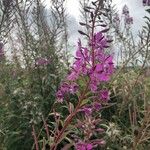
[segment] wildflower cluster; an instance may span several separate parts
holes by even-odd
[[[66,78],[61,84],[56,94],[57,101],[62,103],[65,102],[69,107],[70,101],[74,105],[72,111],[69,111],[70,113],[68,117],[67,117],[61,130],[56,132],[57,136],[56,135],[54,141],[56,144],[52,145],[52,149],[56,149],[58,143],[62,137],[64,131],[65,132],[68,126],[76,115],[76,123],[75,126],[79,128],[80,132],[76,132],[77,138],[74,139],[75,143],[74,145],[77,150],[90,150],[99,145],[104,145],[105,141],[102,139],[93,139],[93,135],[98,135],[104,131],[100,126],[101,119],[95,117],[95,112],[97,112],[108,102],[110,93],[106,86],[104,87],[105,83],[108,83],[109,80],[114,71],[113,57],[112,54],[107,53],[106,50],[110,45],[112,41],[107,35],[108,28],[102,29],[107,26],[103,24],[99,32],[95,32],[96,23],[97,23],[96,19],[99,13],[101,3],[99,1],[95,1],[97,2],[92,4],[96,7],[96,11],[91,12],[92,8],[88,8],[87,12],[91,13],[91,24],[88,26],[91,26],[91,34],[89,35],[81,31],[78,32],[82,35],[86,35],[88,38],[88,43],[86,48],[79,39],[77,49],[75,56],[75,60],[72,66],[70,71],[66,77]],[[77,99],[75,104],[68,99],[71,95],[75,95]],[[80,113],[82,117],[77,117],[77,113]],[[84,23],[80,23],[81,25],[85,25]]]
[[[150,6],[150,0],[143,0],[143,6]]]
[[[36,65],[39,66],[44,66],[49,64],[50,62],[51,61],[45,58],[38,58],[36,61]]]
[[[105,89],[101,90],[99,89],[99,85],[105,82],[109,81],[110,77],[113,72],[114,68],[113,61],[113,56],[105,53],[103,49],[107,48],[111,40],[107,39],[105,35],[104,36],[103,31],[101,32],[95,33],[93,37],[89,40],[89,45],[90,49],[92,46],[92,50],[82,46],[80,39],[78,43],[78,48],[76,52],[75,62],[73,64],[71,71],[66,78],[66,81],[62,83],[62,84],[56,95],[59,102],[63,102],[64,98],[65,100],[65,95],[69,93],[74,94],[79,90],[79,86],[78,82],[79,78],[84,78],[88,80],[88,89],[93,93],[97,94],[99,98],[99,99],[106,100],[106,102],[109,98],[109,95],[107,90]]]
[[[116,12],[113,18],[113,22],[117,28],[118,29],[120,24],[120,20],[121,22],[119,14],[117,13]]]
[[[127,5],[125,5],[122,10],[122,14],[124,15],[124,21],[126,25],[130,25],[133,24],[133,17],[130,16],[129,11],[129,7],[128,9]]]
[[[109,45],[111,41],[111,40],[107,39],[104,33],[102,32],[105,30],[93,34],[89,41],[89,48],[85,47],[83,47],[81,41],[79,40],[78,44],[78,48],[76,52],[75,62],[73,64],[71,71],[67,76],[66,79],[61,85],[56,95],[57,97],[58,102],[64,102],[66,97],[70,94],[77,95],[83,95],[82,100],[80,96],[78,96],[78,101],[79,105],[78,112],[82,112],[85,116],[84,117],[84,121],[78,121],[77,126],[81,126],[80,130],[85,134],[84,136],[84,140],[78,139],[76,143],[76,149],[90,150],[91,148],[106,143],[102,140],[96,141],[90,141],[91,137],[96,133],[97,134],[99,130],[103,131],[96,125],[100,122],[93,117],[93,113],[100,110],[102,106],[102,104],[107,103],[109,99],[109,92],[106,88],[102,89],[102,85],[110,80],[110,76],[111,76],[114,70],[113,57],[112,55],[106,53],[105,50]],[[90,103],[82,105],[81,106],[81,101],[82,101],[87,98],[91,99]],[[85,80],[85,86],[81,88],[80,87],[80,80]],[[86,97],[87,93],[91,93],[90,95]]]
[[[127,5],[124,5],[122,9],[122,16],[121,16],[117,13],[115,13],[113,17],[112,22],[115,28],[117,33],[121,31],[122,28],[126,29],[127,32],[127,34],[130,28],[133,23],[133,17],[130,16],[130,14],[129,9]]]

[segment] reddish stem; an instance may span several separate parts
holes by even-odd
[[[42,117],[44,124],[45,130],[46,132],[48,140],[50,136],[49,134],[49,131],[48,126],[45,119],[43,118],[45,117]]]
[[[32,133],[34,140],[36,148],[36,150],[39,150],[38,142],[38,138],[37,138],[35,130],[34,125],[32,125]]]
[[[54,141],[54,145],[53,143],[51,150],[56,150],[58,144],[60,139],[62,136],[64,132],[68,126],[71,122],[73,118],[77,113],[81,106],[81,104],[84,99],[88,89],[90,81],[89,79],[89,82],[88,82],[84,92],[83,93],[79,99],[79,101],[74,111],[74,112],[71,113],[66,120],[63,127]]]

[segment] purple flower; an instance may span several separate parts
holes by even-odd
[[[95,79],[95,83],[99,84],[98,83],[98,82],[102,81],[106,81],[105,82],[109,81],[110,77],[110,76],[113,72],[114,70],[114,65],[112,61],[113,57],[111,56],[106,56],[108,57],[104,56],[106,57],[103,56],[103,58],[101,58],[102,63],[98,63],[95,67],[95,69],[91,70],[90,75],[90,76],[92,83]],[[94,87],[93,84],[92,87]]]
[[[39,58],[36,60],[36,64],[39,66],[47,65],[51,62],[50,61],[44,58]]]
[[[77,143],[75,147],[76,149],[77,150],[92,150],[93,147],[91,143],[88,143],[80,142],[78,143]]]
[[[70,88],[70,93],[75,94],[76,93],[78,89],[78,85],[75,83],[71,83]]]
[[[131,17],[128,15],[126,16],[125,17],[125,24],[128,24],[129,25],[133,24],[133,17]]]
[[[128,9],[127,5],[124,5],[123,9],[122,10],[122,14],[127,15],[129,14],[129,7]]]
[[[67,82],[63,82],[65,83],[62,83],[59,90],[57,91],[56,96],[58,102],[63,102],[64,96],[65,94],[70,93],[75,94],[76,93],[78,89],[78,85],[74,82],[69,85]]]
[[[106,81],[109,81],[111,73],[113,72],[113,64],[109,64],[107,61],[106,65],[104,62],[103,64],[101,63],[97,64],[95,70],[91,73],[90,77],[92,81],[95,77],[96,82],[104,81],[108,82]]]
[[[74,81],[78,78],[79,74],[79,73],[74,71],[73,69],[72,72],[67,76],[67,80],[72,81]]]
[[[106,73],[104,72],[100,74],[97,74],[97,79],[98,77],[100,81],[102,81],[106,82],[110,80],[110,76]]]
[[[143,0],[143,6],[150,6],[150,0]]]
[[[110,64],[109,65],[113,64],[113,56],[108,56],[106,59],[106,63]]]
[[[76,61],[74,63],[72,69],[73,67],[73,69],[76,73],[76,75],[80,74],[81,75],[86,75],[88,71],[87,64],[90,60],[90,57],[89,52],[87,48],[82,47],[81,42],[80,40],[78,43],[78,50],[76,52]],[[76,80],[78,77],[77,75],[77,78],[73,78]]]
[[[86,146],[87,150],[92,150],[93,147],[92,144],[87,144]]]
[[[130,17],[129,12],[129,7],[128,9],[127,5],[124,5],[122,12],[123,13],[125,18],[124,19],[125,24],[128,25],[134,24],[133,23],[133,17]]]
[[[120,20],[119,16],[116,12],[115,15],[113,19],[113,21],[117,28],[118,26],[119,28]]]
[[[100,99],[106,101],[108,101],[110,99],[109,95],[109,91],[107,90],[101,90],[100,93]]]
[[[77,72],[81,71],[82,65],[84,65],[84,61],[82,59],[78,58],[76,58],[76,60],[73,65],[73,69]]]
[[[108,75],[111,75],[114,71],[114,65],[113,60],[113,56],[108,56],[105,61],[105,69]]]
[[[69,92],[70,88],[69,84],[65,82],[61,85],[61,87],[60,88],[63,93],[65,93]]]
[[[90,43],[91,47],[92,45],[94,49],[96,49],[103,50],[106,46],[107,48],[107,40],[102,33],[103,32],[99,32],[97,33],[93,36],[91,42]]]
[[[83,107],[81,111],[85,113],[87,115],[91,115],[92,113],[92,106],[85,106],[84,109]]]
[[[62,103],[64,98],[64,96],[61,90],[58,90],[56,94],[57,101]]]
[[[90,89],[93,93],[97,91],[98,88],[96,83],[92,82],[91,82],[89,86],[90,86]]]
[[[99,111],[101,108],[102,107],[100,103],[96,102],[95,102],[93,106],[95,110]]]
[[[80,58],[84,56],[83,55],[81,51],[81,49],[78,49],[76,52],[76,57]]]
[[[87,48],[86,47],[82,47],[81,41],[79,40],[78,44],[78,48],[76,52],[76,56],[79,60],[80,59],[84,61],[88,61],[89,59],[89,52]]]

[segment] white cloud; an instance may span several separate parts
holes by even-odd
[[[79,5],[80,5],[78,0],[66,0],[66,5],[67,11],[69,14],[73,16],[77,19],[79,19],[80,13],[79,9]]]

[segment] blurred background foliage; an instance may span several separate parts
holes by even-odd
[[[53,106],[55,102],[55,94],[61,81],[67,72],[70,64],[70,55],[68,52],[68,33],[67,14],[64,5],[64,0],[52,0],[48,11],[40,0],[32,0],[28,1],[14,0],[13,1],[7,0],[0,0],[0,57],[0,150],[25,150],[34,149],[34,142],[32,134],[32,125],[34,125],[40,144],[44,142],[42,141],[50,142],[45,140],[46,132],[43,126],[45,119],[50,127],[54,120],[50,115],[53,109]],[[108,106],[101,111],[101,115],[105,123],[103,125],[106,131],[105,137],[106,145],[101,149],[116,150],[130,149],[149,150],[150,148],[150,65],[150,18],[145,16],[145,24],[139,33],[138,38],[135,42],[132,31],[129,26],[119,28],[114,24],[113,19],[116,14],[116,10],[111,5],[111,0],[106,2],[102,11],[103,15],[102,18],[110,28],[109,35],[113,37],[114,42],[111,44],[121,49],[121,59],[117,59],[116,71],[110,83],[107,85],[111,91],[111,99]],[[82,16],[82,21],[87,22],[88,15],[84,10],[85,7],[90,5],[89,0],[80,0]],[[66,114],[65,109],[64,109],[57,106],[60,111],[61,109],[64,119]],[[85,32],[89,33],[88,26]],[[107,52],[111,52],[111,47]],[[48,143],[45,147],[48,149]]]

